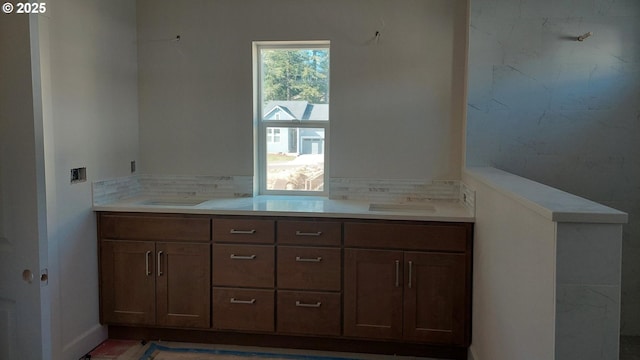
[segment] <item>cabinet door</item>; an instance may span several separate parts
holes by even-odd
[[[101,272],[101,282],[102,322],[110,324],[125,324],[154,325],[156,312],[155,303],[155,263],[154,258],[155,246],[154,242],[114,241],[103,240],[101,244],[100,262]]]
[[[403,294],[402,283],[403,277],[402,272],[403,252],[396,251],[345,249],[344,270],[344,335],[349,336],[382,339],[402,339],[402,302]]]
[[[157,319],[158,325],[177,327],[208,328],[210,324],[210,244],[156,243],[157,275],[156,295],[157,307]]]
[[[468,315],[465,300],[466,281],[465,274],[465,254],[430,253],[406,252],[404,257],[405,267],[404,320],[404,339],[425,342],[458,345],[465,345],[465,319]]]

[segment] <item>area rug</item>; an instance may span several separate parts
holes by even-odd
[[[151,343],[149,347],[139,360],[241,360],[245,359],[256,360],[260,359],[279,360],[355,360],[352,358],[345,358],[307,355],[285,354],[262,352],[250,352],[227,350],[171,347],[160,345],[156,343]]]

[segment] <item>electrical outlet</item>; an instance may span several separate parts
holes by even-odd
[[[72,184],[74,183],[85,182],[86,180],[86,167],[80,167],[82,168],[77,168],[71,169],[70,179]]]

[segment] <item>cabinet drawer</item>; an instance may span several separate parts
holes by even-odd
[[[340,323],[340,294],[334,293],[308,292],[278,291],[277,296],[277,332],[282,333],[320,335],[340,335],[341,328]]]
[[[337,222],[296,221],[278,221],[278,231],[277,240],[279,244],[314,245],[319,245],[340,246],[341,242],[341,223]]]
[[[213,327],[217,329],[225,329],[274,332],[274,290],[239,289],[217,288],[213,287]]]
[[[278,287],[286,289],[300,289],[317,290],[340,291],[341,285],[340,277],[341,275],[341,250],[337,248],[322,248],[278,246],[278,264],[277,271]]]
[[[204,217],[176,216],[145,216],[127,215],[101,214],[99,226],[101,239],[149,240],[188,241],[210,241],[211,236],[210,227],[210,219]]]
[[[274,243],[275,235],[275,222],[271,220],[237,219],[213,219],[213,240],[216,242],[230,242],[253,243]]]
[[[213,258],[212,271],[213,285],[218,286],[249,287],[274,288],[274,270],[275,266],[274,255],[274,246],[270,245],[232,245],[214,244],[213,249]]]
[[[465,252],[467,248],[467,239],[471,232],[471,224],[453,225],[437,225],[378,223],[344,223],[344,238],[345,246],[354,247],[383,248],[411,250],[441,251],[454,252]]]

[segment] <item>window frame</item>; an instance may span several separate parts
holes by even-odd
[[[254,193],[261,195],[321,196],[328,196],[329,165],[330,151],[330,120],[331,106],[329,105],[329,114],[327,120],[263,120],[263,104],[262,93],[263,73],[261,57],[261,51],[265,49],[326,49],[330,50],[330,40],[322,41],[253,41],[253,85],[254,101],[253,105],[254,121]],[[324,130],[324,140],[323,153],[324,157],[323,186],[323,191],[301,190],[277,190],[267,189],[267,128],[286,128],[295,129],[316,128]],[[331,65],[329,65],[329,75],[327,81],[327,96],[329,100],[327,104],[330,104],[330,83]]]

